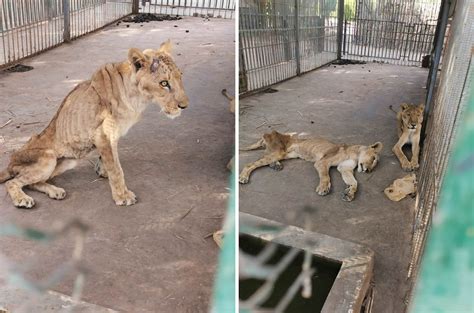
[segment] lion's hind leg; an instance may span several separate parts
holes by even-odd
[[[102,158],[100,155],[96,162],[94,166],[94,169],[95,171],[98,176],[104,178],[108,178],[108,174],[105,168],[105,167],[102,162]]]
[[[280,153],[271,153],[273,154],[269,154],[265,155],[260,159],[252,163],[247,164],[242,171],[239,176],[239,182],[243,184],[245,184],[249,182],[249,178],[251,173],[256,169],[260,167],[266,166],[271,164],[275,164],[279,163],[279,161],[284,159],[284,154]]]
[[[40,182],[28,186],[28,188],[44,193],[49,197],[53,199],[60,200],[64,199],[66,196],[66,191],[62,188],[53,185],[45,182]]]
[[[16,156],[18,163],[13,167],[16,174],[14,178],[6,182],[5,184],[7,192],[11,198],[13,203],[16,207],[27,208],[32,208],[35,204],[34,199],[26,194],[22,189],[23,187],[32,185],[46,181],[51,175],[56,167],[56,158],[52,150],[37,150],[32,152],[27,150]],[[29,162],[21,162],[23,158]]]

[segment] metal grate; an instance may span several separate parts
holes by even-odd
[[[70,0],[71,38],[75,38],[93,31],[106,25],[131,13],[132,11],[132,0]]]
[[[170,15],[193,16],[204,16],[220,18],[234,18],[236,0],[140,0],[140,6],[139,8],[141,13],[148,13]]]
[[[393,64],[404,65],[420,65],[424,56],[431,55],[441,0],[346,0],[345,10],[343,41],[343,57],[352,59],[368,61],[381,61]]]
[[[239,91],[244,92],[255,90],[276,83],[321,66],[337,58],[337,1],[331,0],[301,0],[291,1],[277,0],[273,1],[269,0],[262,1],[256,0],[241,0],[239,6],[239,30],[240,44],[239,51],[242,62],[240,69],[241,87]]]
[[[299,48],[301,72],[309,71],[328,63],[336,59],[337,55],[337,1],[311,1],[299,0],[298,10],[299,40]]]
[[[416,276],[426,240],[427,233],[432,221],[433,213],[436,209],[440,189],[443,182],[446,167],[451,155],[454,140],[457,134],[458,127],[463,118],[465,110],[468,104],[468,91],[472,84],[473,79],[472,70],[472,49],[474,45],[474,3],[469,0],[460,0],[455,3],[456,8],[450,30],[451,30],[444,54],[444,60],[443,70],[440,77],[437,93],[433,101],[433,109],[427,124],[426,138],[424,142],[419,178],[418,193],[414,226],[414,233],[412,245],[412,258],[409,272],[409,276]],[[446,17],[449,11],[449,7],[447,3],[446,13]],[[445,34],[441,33],[441,41]]]
[[[0,0],[0,66],[5,66],[53,47],[63,42],[95,30],[128,14],[132,13],[132,0]]]

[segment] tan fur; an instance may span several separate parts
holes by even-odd
[[[407,171],[416,170],[419,166],[419,154],[420,148],[419,144],[422,125],[423,117],[424,105],[420,105],[418,106],[405,103],[401,105],[401,109],[397,114],[397,128],[399,139],[392,150],[395,154],[400,162],[402,168]],[[412,158],[409,162],[408,159],[401,148],[406,144],[411,144]]]
[[[416,194],[416,173],[412,173],[407,175],[402,178],[397,179],[388,187],[384,191],[385,195],[392,201],[400,201],[408,195],[412,195]]]
[[[224,89],[220,92],[229,100],[229,109],[231,113],[235,114],[235,97],[231,96],[227,91],[228,90]],[[234,166],[234,157],[232,157],[230,161],[226,164],[228,165],[226,166],[229,171],[232,171]]]
[[[45,193],[53,199],[62,199],[67,195],[63,189],[46,183],[46,181],[74,167],[77,163],[76,159],[83,158],[96,148],[100,155],[96,170],[100,175],[108,177],[114,201],[118,205],[132,205],[137,201],[134,193],[127,188],[118,155],[118,141],[138,120],[149,103],[156,103],[168,117],[173,118],[179,116],[182,109],[187,108],[189,100],[184,91],[180,71],[171,57],[171,45],[169,41],[156,50],[149,49],[142,52],[134,47],[128,51],[128,60],[120,63],[110,63],[103,66],[93,74],[91,79],[76,86],[66,97],[48,126],[38,135],[33,136],[24,146],[13,154],[6,170],[0,173],[0,181],[5,181],[6,189],[15,206],[29,208],[34,206],[34,200],[23,192],[22,187],[28,187]]]
[[[228,90],[224,89],[220,92],[229,100],[229,108],[230,112],[235,114],[235,97],[230,95],[227,91]]]
[[[353,170],[357,167],[359,172],[370,172],[377,165],[380,153],[383,147],[382,143],[378,142],[370,146],[336,144],[324,139],[316,138],[300,138],[296,135],[287,134],[283,134],[273,131],[272,133],[264,135],[262,139],[251,146],[241,149],[247,151],[265,147],[266,149],[264,156],[255,162],[246,165],[239,176],[239,182],[243,184],[248,183],[250,175],[255,169],[267,165],[276,170],[281,170],[284,166],[279,162],[286,159],[299,158],[307,161],[314,162],[314,166],[318,173],[321,181],[315,191],[320,195],[325,195],[329,193],[331,185],[329,171],[331,167],[336,166],[347,186],[342,199],[346,201],[353,201],[357,188],[357,182],[353,174]]]

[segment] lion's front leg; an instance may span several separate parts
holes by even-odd
[[[96,142],[96,146],[101,158],[102,163],[108,176],[112,192],[112,197],[117,205],[134,205],[137,201],[135,194],[126,187],[123,171],[119,161],[117,147],[117,142],[112,142],[104,135]]]
[[[344,191],[343,193],[342,200],[351,202],[354,198],[357,190],[358,185],[357,181],[354,176],[353,172],[353,168],[342,168],[338,167],[338,170],[341,174],[342,178],[345,183],[347,187]]]
[[[400,162],[402,169],[408,171],[412,170],[411,165],[404,153],[403,154],[402,148],[406,143],[408,138],[406,135],[402,135],[398,141],[395,145],[392,150],[397,157]]]
[[[420,135],[419,134],[413,138],[412,147],[412,158],[410,163],[411,167],[411,168],[415,170],[419,168],[419,156],[420,148],[419,143],[420,139]]]
[[[323,161],[319,161],[314,164],[314,166],[318,173],[320,181],[318,187],[316,188],[316,192],[320,195],[322,196],[327,195],[330,191],[331,185],[329,172],[330,166],[327,162]]]

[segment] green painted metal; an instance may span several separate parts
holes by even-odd
[[[231,197],[230,195],[228,210],[224,225],[224,234],[223,247],[219,257],[218,271],[215,285],[214,286],[214,295],[213,300],[212,313],[232,313],[236,312],[236,306],[235,299],[236,291],[235,287],[236,271],[235,259],[236,241],[235,216],[235,185],[234,172],[231,176]]]
[[[422,262],[420,275],[417,285],[411,313],[474,313],[474,307],[474,89],[472,85],[474,71],[471,67],[465,90],[470,91],[467,104],[459,130],[454,148],[442,186],[438,208],[433,217],[432,224]]]

